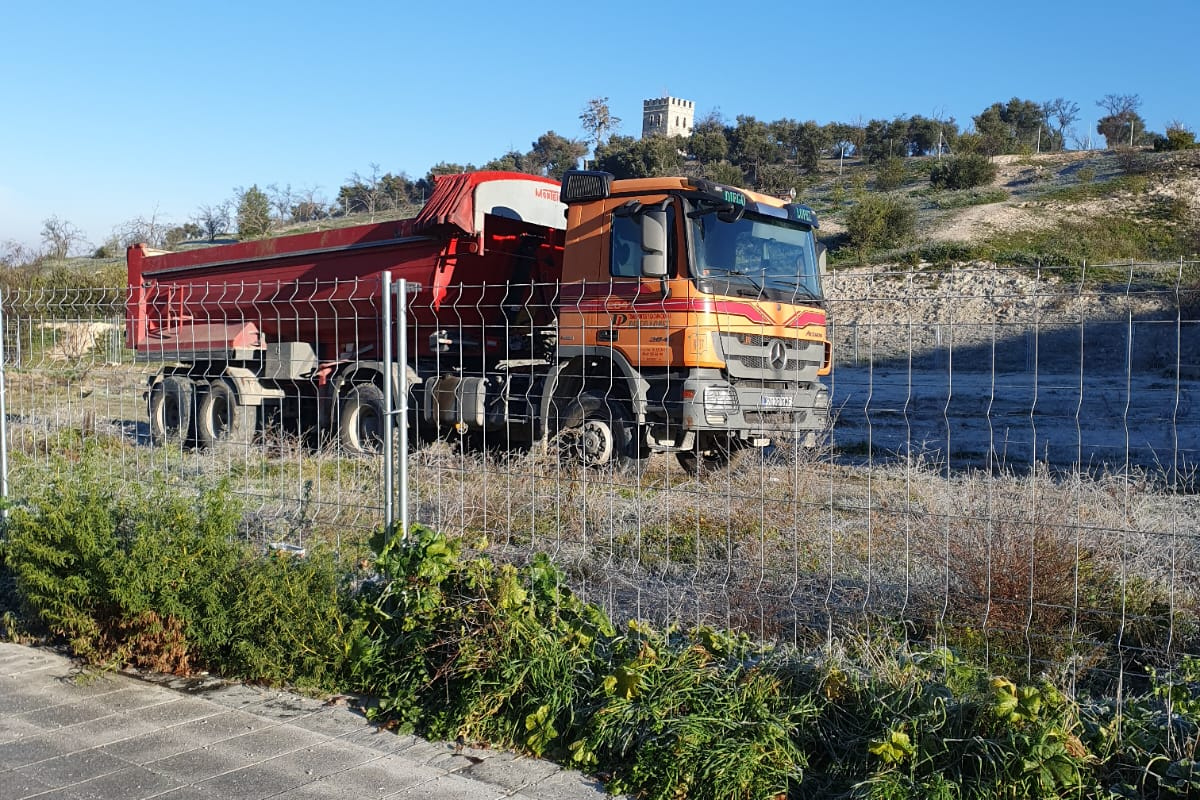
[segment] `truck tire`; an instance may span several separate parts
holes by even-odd
[[[706,440],[699,440],[693,449],[676,452],[677,462],[684,471],[696,477],[702,477],[731,467],[744,452],[744,448],[730,438],[718,434]]]
[[[558,423],[556,437],[561,455],[570,460],[591,468],[626,471],[640,465],[642,453],[637,440],[637,426],[621,404],[592,393],[585,393],[567,405]]]
[[[346,451],[358,454],[378,453],[382,451],[384,436],[384,425],[387,418],[383,393],[375,384],[359,384],[350,388],[341,404],[338,432],[339,440]]]
[[[166,375],[151,388],[148,403],[151,441],[157,445],[170,444],[182,446],[192,442],[196,395],[194,383],[185,375]]]
[[[257,408],[239,403],[235,389],[228,379],[218,379],[213,381],[199,406],[196,424],[197,439],[200,445],[207,447],[223,441],[239,444],[248,444],[252,441],[257,423]]]

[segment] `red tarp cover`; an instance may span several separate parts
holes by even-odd
[[[495,171],[478,171],[468,173],[440,176],[436,178],[435,188],[428,201],[414,220],[414,231],[422,231],[437,225],[452,225],[469,234],[479,234],[475,229],[474,202],[474,190],[481,183],[492,180],[513,179],[546,183],[557,187],[559,182],[530,174]]]

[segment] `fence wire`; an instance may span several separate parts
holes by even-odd
[[[410,397],[413,447],[407,457],[410,518],[515,562],[545,551],[565,570],[575,591],[621,618],[737,628],[766,640],[799,645],[831,642],[842,630],[902,632],[1024,666],[1029,675],[1048,669],[1072,676],[1097,668],[1117,672],[1198,648],[1200,415],[1192,408],[1200,393],[1200,263],[1184,262],[1056,268],[842,269],[824,280],[835,368],[827,379],[833,425],[818,438],[799,435],[733,454],[728,469],[686,470],[672,454],[642,452],[624,469],[588,468],[561,456],[553,406],[549,431],[536,430],[542,396],[536,377],[563,343],[547,338],[546,323],[573,289],[559,285],[426,287],[404,301],[414,374],[457,376],[458,394],[425,396],[419,383]],[[61,460],[97,459],[124,483],[161,475],[185,488],[228,479],[245,504],[245,535],[267,546],[333,546],[347,559],[360,559],[385,510],[382,457],[347,452],[338,417],[347,388],[335,379],[381,354],[380,283],[367,279],[328,285],[208,285],[170,307],[204,309],[205,323],[246,326],[276,339],[317,335],[326,345],[310,370],[289,384],[282,397],[263,397],[254,437],[245,441],[153,441],[147,410],[148,380],[176,362],[127,349],[125,290],[21,292],[3,297],[10,493],[17,500]],[[485,424],[479,427],[430,424],[440,404],[458,402]],[[215,361],[190,367],[201,395],[226,376]],[[611,366],[598,401],[618,406],[631,398]],[[614,294],[609,329],[624,325]],[[664,349],[686,334],[662,330]]]

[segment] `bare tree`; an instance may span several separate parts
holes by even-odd
[[[52,258],[61,259],[67,258],[69,254],[87,243],[86,238],[81,230],[68,221],[59,219],[56,215],[43,221],[41,237],[47,248],[47,255]]]
[[[294,222],[314,222],[327,218],[330,213],[328,200],[321,194],[318,187],[305,187],[295,191],[295,202],[289,210],[289,218]]]
[[[1080,117],[1080,108],[1078,103],[1060,97],[1043,104],[1043,112],[1048,120],[1053,120],[1056,126],[1057,134],[1061,146],[1065,147],[1065,143],[1072,126]]]
[[[1127,95],[1107,94],[1095,104],[1105,110],[1110,116],[1124,116],[1138,111],[1142,102],[1138,94]]]
[[[591,143],[593,152],[607,141],[610,135],[618,129],[622,119],[612,114],[608,104],[608,97],[590,99],[586,107],[579,117],[584,131],[588,134],[587,141]]]
[[[126,248],[137,243],[144,243],[156,248],[161,248],[166,246],[167,233],[172,227],[171,223],[160,216],[157,207],[149,217],[141,216],[128,220],[113,228],[113,237],[119,247]]]
[[[270,202],[271,207],[275,213],[277,218],[281,222],[285,222],[290,218],[291,210],[297,199],[297,193],[293,191],[290,184],[281,187],[277,184],[269,184],[266,189]]]
[[[15,240],[0,241],[0,266],[7,267],[17,267],[24,266],[36,260],[38,254],[32,251],[25,245]]]
[[[215,241],[218,235],[228,232],[231,213],[231,201],[227,200],[220,203],[200,207],[192,219],[200,228],[209,241]]]

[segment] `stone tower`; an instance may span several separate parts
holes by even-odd
[[[690,136],[693,130],[695,113],[694,102],[672,97],[664,97],[645,100],[643,104],[643,119],[642,138],[655,135],[672,136]]]

